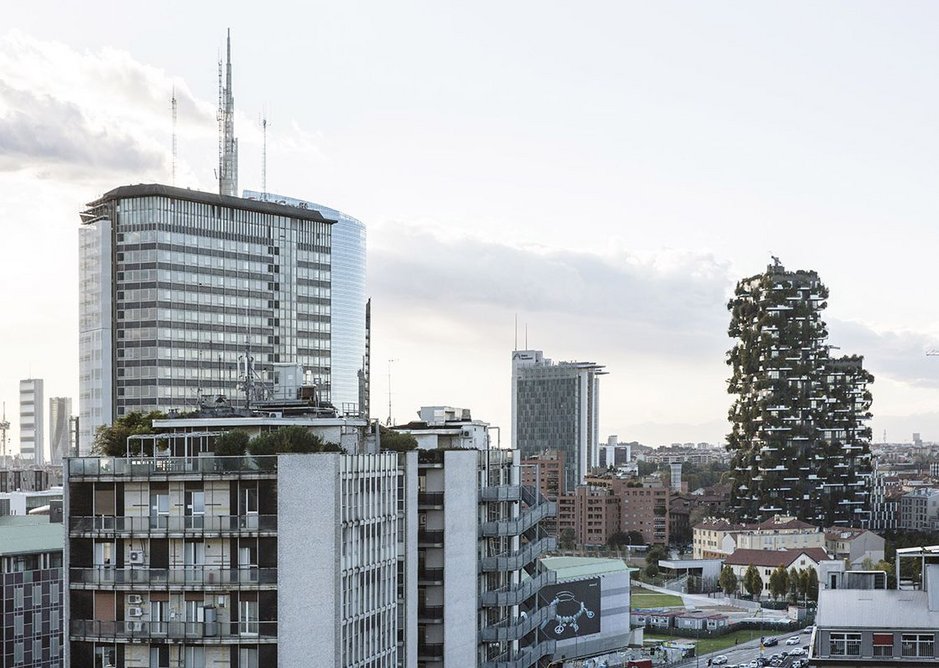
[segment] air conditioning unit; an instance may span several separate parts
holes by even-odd
[[[145,622],[141,621],[131,621],[129,624],[129,628],[131,632],[141,632],[145,630]]]
[[[141,617],[143,614],[143,608],[135,606],[128,608],[128,615],[132,617]]]
[[[133,605],[140,605],[143,601],[142,596],[137,594],[131,594],[127,596],[127,603]]]
[[[129,562],[132,564],[143,564],[145,559],[145,555],[143,551],[130,551],[129,556]]]

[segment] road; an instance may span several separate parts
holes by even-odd
[[[719,651],[699,656],[695,658],[671,665],[670,668],[707,668],[708,659],[720,655],[728,656],[728,663],[723,668],[745,664],[762,656],[768,659],[773,654],[791,650],[808,645],[810,636],[802,633],[800,637],[801,642],[797,645],[789,646],[785,644],[786,638],[796,634],[776,636],[779,640],[779,645],[765,648],[761,654],[759,647],[759,639],[747,642]],[[793,659],[788,657],[779,668],[790,668]]]

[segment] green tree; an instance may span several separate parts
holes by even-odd
[[[776,600],[787,593],[788,587],[788,574],[784,566],[779,565],[771,574],[769,580],[769,592],[773,599]]]
[[[797,602],[800,596],[801,578],[799,570],[794,567],[791,567],[788,572],[787,578],[788,586],[788,597],[790,601],[794,603]]]
[[[646,576],[651,579],[656,577],[660,571],[659,566],[655,563],[651,562],[646,565],[645,572]]]
[[[379,425],[381,450],[404,452],[417,449],[417,441],[411,434],[407,433],[399,432],[381,425]]]
[[[731,566],[725,565],[722,569],[719,578],[719,584],[723,592],[729,596],[735,592],[736,592],[738,585],[738,580]]]
[[[302,454],[320,452],[336,452],[342,450],[338,445],[324,442],[320,437],[302,426],[294,425],[260,433],[250,440],[248,444],[248,451],[255,456],[293,453]]]
[[[608,546],[613,547],[619,547],[629,545],[640,545],[644,544],[644,540],[642,534],[636,531],[629,531],[627,532],[616,532],[611,535],[608,540]]]
[[[560,547],[563,549],[573,549],[576,545],[576,532],[570,527],[563,529],[560,533],[559,539]]]
[[[812,567],[807,567],[803,570],[806,574],[806,590],[805,597],[808,601],[817,602],[818,598],[819,585],[817,573]]]
[[[649,548],[646,554],[645,559],[647,564],[654,564],[658,567],[658,562],[662,559],[668,559],[668,554],[666,549],[663,545],[657,544]]]
[[[236,429],[224,433],[217,437],[215,441],[214,450],[215,455],[220,456],[243,456],[247,451],[250,438],[248,434],[242,430]]]
[[[155,434],[161,432],[152,426],[153,420],[167,418],[163,412],[153,411],[148,413],[132,412],[119,417],[112,425],[101,425],[96,432],[92,452],[98,455],[116,457],[121,457],[128,454],[128,438],[134,435]],[[133,442],[131,455],[140,454],[153,455],[153,440],[147,440]]]
[[[748,568],[744,575],[744,579],[743,583],[746,591],[757,600],[761,596],[764,586],[763,581],[757,569],[751,564]]]

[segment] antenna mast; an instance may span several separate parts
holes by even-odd
[[[0,451],[2,451],[3,462],[5,463],[7,452],[7,432],[10,428],[10,422],[6,419],[5,410],[5,403],[4,401],[2,410],[3,414],[0,420]]]
[[[392,376],[391,372],[393,362],[399,361],[396,359],[388,359],[388,417],[386,423],[387,426],[393,426],[392,407],[392,381],[391,383]]]
[[[171,106],[172,112],[172,185],[176,186],[177,149],[177,99],[175,93],[175,84],[172,90]]]
[[[234,136],[234,104],[232,88],[231,42],[229,28],[227,40],[225,79],[223,84],[222,71],[222,63],[219,59],[219,105],[217,116],[219,127],[219,195],[237,196],[237,140]]]
[[[262,200],[267,201],[267,135],[267,131],[268,121],[265,112],[261,120],[262,134],[263,138],[262,147]]]

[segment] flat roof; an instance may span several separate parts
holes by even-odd
[[[620,559],[584,557],[546,557],[540,560],[545,567],[556,572],[559,581],[573,580],[613,573],[622,572],[628,573],[637,569],[630,568]]]
[[[923,629],[934,630],[939,628],[939,610],[929,610],[926,590],[865,590],[837,589],[835,590],[821,590],[819,594],[816,627],[829,629],[848,628],[884,628],[885,620],[889,620],[889,629]]]
[[[5,517],[0,524],[0,556],[7,556],[63,550],[64,546],[65,531],[63,523],[50,523],[47,516],[18,517]]]
[[[218,205],[286,217],[333,224],[338,221],[324,216],[316,209],[306,209],[269,202],[235,197],[159,184],[138,184],[118,187],[107,192],[99,198],[86,205],[89,209],[100,206],[110,201],[150,196],[161,196],[179,200]]]
[[[224,417],[165,418],[153,420],[153,427],[166,429],[179,428],[206,427],[226,428],[271,426],[278,427],[296,425],[313,427],[364,426],[369,423],[364,418],[352,417],[313,417],[297,416],[275,417],[264,416],[254,417],[229,416]],[[159,434],[156,436],[166,438],[169,434]]]

